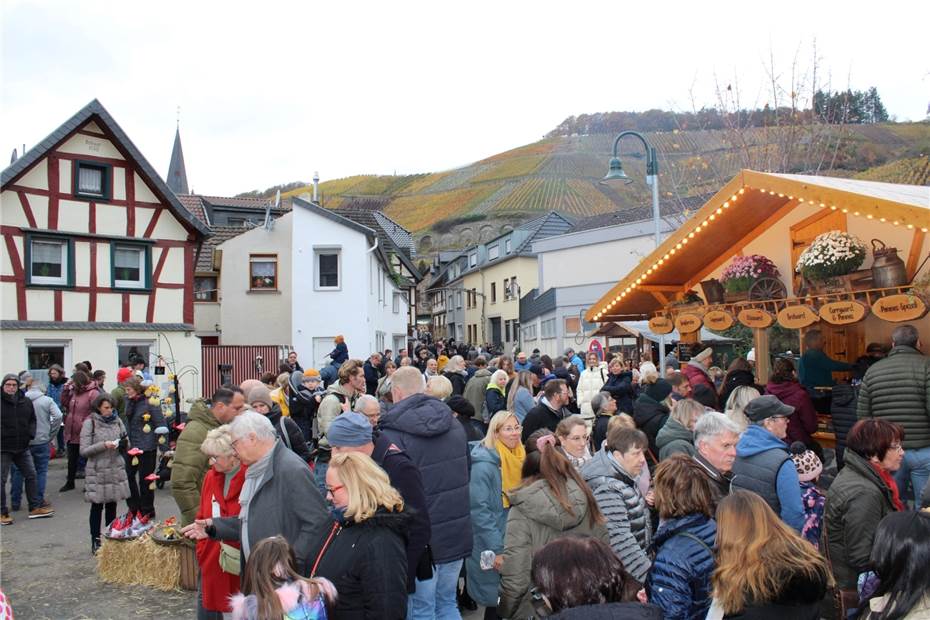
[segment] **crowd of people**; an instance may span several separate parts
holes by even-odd
[[[294,351],[274,373],[219,388],[208,400],[193,403],[174,448],[171,487],[185,536],[195,542],[199,566],[198,618],[459,618],[462,610],[484,607],[484,618],[820,618],[824,612],[865,619],[926,618],[930,603],[930,362],[912,325],[896,328],[887,354],[878,346],[854,369],[856,380],[831,403],[811,389],[842,368],[824,354],[816,332],[799,364],[779,358],[767,383],[758,383],[751,359],[739,357],[718,373],[709,346],[683,363],[670,354],[663,374],[654,363],[568,350],[560,357],[518,351],[514,357],[452,342],[424,341],[408,352],[377,351],[363,359],[351,358],[346,341],[338,337],[327,368],[302,368]],[[9,496],[15,513],[25,487],[30,519],[55,514],[44,494],[49,449],[63,420],[69,492],[83,473],[93,552],[100,546],[101,529],[143,528],[156,517],[151,484],[166,421],[145,396],[145,368],[120,368],[118,387],[108,391],[84,362],[68,377],[57,367],[54,389],[14,374],[4,377],[2,400],[2,524],[11,524],[6,485],[13,465],[19,472]],[[835,477],[824,474],[830,452],[816,442],[817,412],[827,407],[853,408],[854,420],[838,437]]]

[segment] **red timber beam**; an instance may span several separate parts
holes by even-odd
[[[7,282],[11,281],[16,284],[17,314],[18,320],[27,320],[27,311],[24,267],[20,259],[18,248],[17,249],[13,235],[7,233],[3,233],[5,243],[13,272],[13,276],[3,276],[3,281]]]
[[[194,306],[193,302],[194,296],[194,250],[193,245],[189,244],[184,247],[184,268],[183,321],[191,325],[194,321]]]
[[[146,323],[153,323],[154,319],[158,282],[169,252],[170,248],[163,248],[156,264],[152,277],[152,289],[148,297],[148,303],[146,317]]]
[[[56,230],[58,226],[59,196],[60,191],[59,182],[59,161],[56,156],[50,154],[47,158],[47,179],[49,191],[48,214],[48,229],[52,230]]]
[[[28,198],[26,193],[22,191],[16,191],[21,204],[25,217],[31,228],[36,228],[37,226],[34,214],[29,203]]]

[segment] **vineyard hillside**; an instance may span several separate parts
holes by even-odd
[[[495,236],[522,221],[553,209],[576,219],[650,204],[650,190],[644,183],[645,163],[635,143],[623,142],[621,152],[625,169],[633,181],[629,184],[602,184],[614,137],[606,134],[552,136],[454,170],[423,174],[391,176],[362,175],[322,182],[319,195],[324,207],[378,209],[415,233],[420,253],[460,247]],[[714,192],[742,168],[849,177],[899,183],[930,185],[930,123],[848,125],[823,138],[791,135],[792,128],[753,128],[736,133],[724,130],[653,132],[645,136],[659,152],[661,201],[683,201]],[[285,192],[284,197],[310,192],[309,186]]]

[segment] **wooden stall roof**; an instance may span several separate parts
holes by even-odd
[[[619,321],[646,317],[673,300],[675,293],[692,288],[768,228],[802,203],[830,209],[841,209],[853,216],[896,223],[909,229],[927,232],[930,225],[930,187],[892,184],[827,177],[765,173],[743,169],[687,221],[589,309],[585,318],[592,322]]]

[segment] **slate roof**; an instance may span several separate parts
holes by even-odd
[[[179,200],[118,124],[98,100],[94,99],[45,138],[0,173],[0,186],[5,186],[17,178],[37,162],[48,152],[64,141],[68,136],[91,120],[97,121],[103,130],[110,134],[117,147],[125,150],[125,154],[138,165],[144,178],[148,181],[173,213],[202,236],[209,236],[210,231],[203,221],[194,216]]]
[[[515,229],[529,231],[530,233],[522,243],[515,249],[514,254],[519,254],[531,252],[532,242],[547,237],[565,233],[572,229],[573,222],[555,211],[552,211],[544,215],[519,226]]]
[[[205,240],[198,256],[195,269],[197,273],[207,273],[214,272],[213,263],[213,251],[222,243],[234,237],[253,229],[248,227],[234,226],[212,226],[213,235]]]
[[[378,238],[383,248],[394,251],[404,265],[411,273],[421,275],[411,259],[413,252],[413,239],[410,232],[379,211],[341,208],[330,211],[365,227],[373,232]]]
[[[653,211],[651,205],[624,209],[582,218],[576,222],[569,232],[577,232],[653,219]],[[713,194],[691,197],[686,197],[679,199],[660,201],[660,216],[665,217],[678,215],[688,211],[695,211],[701,208]]]

